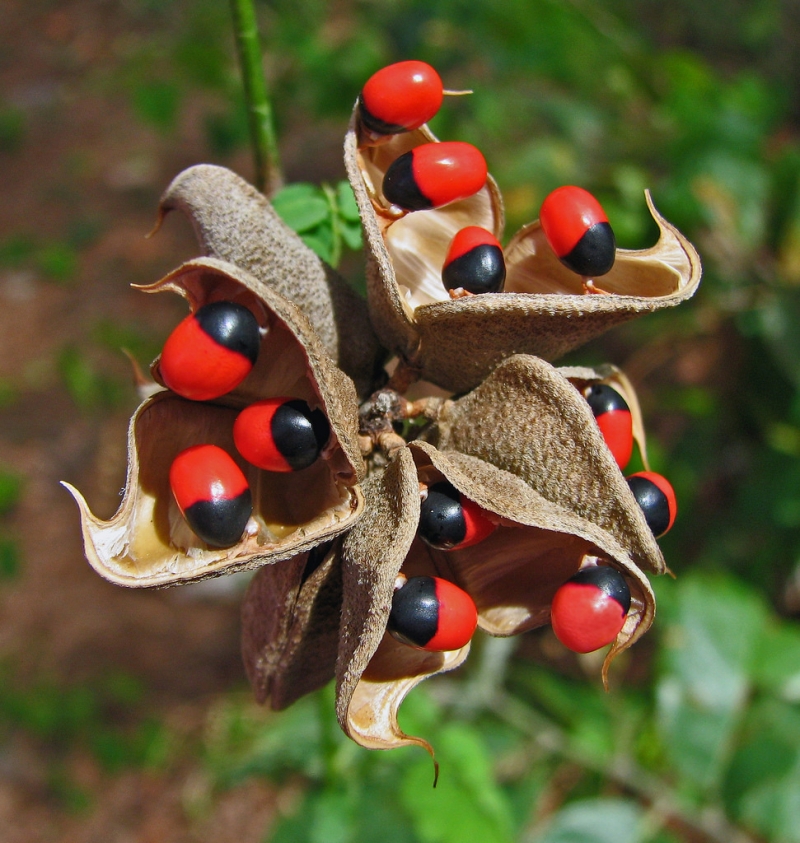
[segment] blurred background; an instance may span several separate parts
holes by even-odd
[[[651,633],[615,663],[608,695],[601,689],[598,658],[570,655],[546,628],[507,642],[479,639],[465,668],[415,689],[401,711],[401,726],[432,741],[443,771],[434,791],[430,759],[419,749],[370,754],[340,736],[330,687],[277,715],[253,704],[239,657],[240,577],[160,592],[126,591],[103,582],[83,561],[77,509],[57,481],[77,484],[99,516],[114,513],[124,481],[126,425],[137,402],[124,349],[146,366],[185,311],[177,297],[142,295],[128,285],[153,281],[198,251],[185,220],[173,218],[149,241],[159,195],[177,171],[196,162],[216,162],[253,177],[228,4],[212,0],[5,0],[0,18],[0,606],[0,838],[7,843],[274,841],[421,843],[731,843],[800,841],[800,226],[800,4],[791,0],[675,0],[667,5],[646,0],[395,0],[274,0],[257,5],[286,181],[324,185],[284,195],[282,213],[358,286],[363,272],[343,180],[341,144],[353,102],[363,82],[382,65],[408,57],[429,61],[452,89],[473,88],[473,96],[450,99],[431,125],[440,138],[468,140],[482,149],[505,196],[509,234],[537,216],[541,200],[555,186],[577,182],[601,198],[623,248],[649,247],[657,237],[642,200],[648,186],[660,211],[695,243],[704,261],[704,282],[693,301],[618,329],[570,358],[574,363],[614,362],[633,379],[644,407],[653,467],[673,480],[681,507],[675,529],[661,541],[675,578],[655,582],[660,610]],[[337,217],[348,237],[334,238]]]

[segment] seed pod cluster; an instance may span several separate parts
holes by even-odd
[[[654,248],[634,252],[617,249],[610,221],[597,200],[577,185],[559,187],[542,204],[541,219],[521,229],[504,248],[502,199],[479,150],[458,140],[439,142],[426,126],[448,94],[434,68],[411,60],[380,70],[362,87],[345,141],[345,162],[361,215],[367,250],[367,301],[362,301],[278,219],[268,201],[227,169],[203,165],[180,173],[161,198],[161,217],[177,208],[191,220],[204,256],[186,263],[143,292],[172,291],[188,301],[190,313],[174,330],[151,369],[154,382],[131,422],[128,439],[128,475],[121,505],[111,520],[98,519],[75,488],[88,561],[108,580],[128,587],[174,585],[245,568],[257,568],[243,605],[243,658],[258,700],[279,709],[336,677],[336,712],[343,731],[364,747],[431,746],[422,738],[404,734],[397,723],[398,706],[417,683],[464,662],[476,631],[505,637],[550,624],[557,638],[577,653],[608,647],[602,677],[615,656],[648,631],[656,605],[647,575],[667,570],[657,539],[672,526],[677,509],[672,486],[649,468],[642,416],[634,389],[623,373],[613,367],[556,369],[551,361],[620,321],[686,300],[699,284],[700,264],[693,247],[647,203],[661,233]],[[380,366],[388,351],[398,359],[388,385]],[[637,452],[645,470],[623,475]],[[418,380],[413,402],[405,393]]]

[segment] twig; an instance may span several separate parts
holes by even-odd
[[[258,189],[271,195],[282,186],[282,182],[272,109],[263,72],[261,53],[256,15],[253,0],[230,0],[234,30],[246,104],[250,134],[255,166],[255,184]]]

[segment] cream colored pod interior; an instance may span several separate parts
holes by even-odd
[[[504,249],[507,275],[504,290],[452,300],[440,277],[450,240],[463,226],[482,226],[501,238],[504,218],[501,195],[490,176],[485,188],[473,197],[437,209],[397,214],[381,195],[384,172],[398,156],[423,143],[437,142],[427,127],[391,138],[385,145],[358,148],[358,113],[355,109],[345,141],[345,165],[360,209],[367,253],[367,285],[370,314],[380,340],[427,380],[456,393],[476,387],[501,360],[514,353],[525,353],[553,361],[618,324],[639,315],[678,304],[695,293],[701,274],[700,260],[693,246],[656,211],[648,192],[644,197],[660,232],[654,247],[643,250],[617,249],[614,267],[596,283],[603,293],[586,293],[582,277],[565,268],[549,247],[538,220],[522,228]]]
[[[190,261],[155,284],[142,288],[146,292],[174,291],[187,300],[193,312],[207,303],[223,300],[239,302],[251,310],[263,331],[257,364],[237,389],[213,403],[188,401],[165,389],[148,398],[135,413],[129,426],[127,479],[120,508],[108,522],[95,517],[79,491],[66,484],[79,506],[86,553],[90,563],[104,578],[121,585],[141,587],[172,585],[288,559],[348,529],[360,515],[364,502],[358,483],[364,469],[357,442],[357,401],[352,381],[333,365],[307,319],[293,304],[240,268],[212,258]],[[232,456],[247,477],[253,499],[253,514],[240,541],[228,548],[210,548],[191,531],[175,503],[169,484],[169,469],[176,455],[195,444],[215,444]],[[315,463],[302,470],[285,474],[260,470],[241,459],[233,445],[232,426],[239,411],[253,401],[278,395],[299,398],[325,413],[331,428],[330,440]],[[151,370],[159,380],[157,359]]]
[[[386,631],[396,576],[439,576],[451,581],[470,594],[478,610],[478,627],[492,636],[511,636],[548,623],[551,602],[556,590],[586,562],[600,557],[625,574],[632,592],[631,608],[624,627],[611,648],[603,670],[604,680],[611,658],[639,638],[650,627],[656,606],[647,578],[629,556],[616,534],[543,497],[519,478],[476,457],[451,452],[445,453],[421,441],[398,450],[383,474],[370,476],[364,487],[368,502],[364,516],[344,539],[342,547],[343,608],[337,676],[337,712],[344,732],[363,746],[381,750],[415,743],[434,753],[426,740],[403,733],[396,718],[402,700],[414,686],[428,677],[457,667],[467,656],[470,644],[451,652],[428,652],[400,643]],[[420,512],[420,484],[429,485],[446,478],[464,495],[479,505],[498,526],[494,532],[478,544],[445,552],[431,548],[415,536]]]

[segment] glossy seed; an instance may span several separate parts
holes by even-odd
[[[464,591],[449,581],[437,577],[419,576],[408,579],[400,588],[395,590],[387,628],[393,636],[402,642],[416,648],[431,651],[450,651],[459,649],[467,644],[474,634],[477,624],[477,609],[471,597]]]
[[[251,370],[257,359],[261,340],[258,322],[249,309],[237,303],[226,301],[218,301],[206,305],[184,319],[172,332],[165,343],[158,367],[165,385],[183,398],[200,401],[212,400],[229,392],[241,383]]]
[[[665,534],[673,526],[677,513],[677,503],[675,494],[672,486],[663,476],[654,472],[639,472],[626,478],[636,500],[643,512],[647,523],[656,538]]]
[[[582,569],[557,590],[551,605],[551,622],[554,633],[567,648],[579,653],[588,653],[610,644],[617,636],[624,625],[631,601],[630,591],[624,577],[616,570],[608,566],[595,565]]]
[[[596,277],[606,274],[613,266],[616,254],[616,246],[614,234],[604,210],[593,195],[578,186],[563,186],[550,193],[543,202],[540,213],[540,223],[549,244],[561,262],[575,273],[587,277]]]
[[[323,412],[318,409],[312,411],[305,401],[284,397],[276,397],[258,401],[244,409],[237,417],[233,429],[234,442],[239,453],[249,462],[262,469],[275,472],[290,472],[307,468],[316,461],[330,436],[330,426]]]
[[[446,289],[451,290],[462,288],[468,292],[475,294],[498,292],[503,289],[506,272],[502,246],[498,240],[487,230],[478,226],[469,226],[460,230],[451,241],[442,272],[442,280]]]
[[[444,481],[433,485],[428,489],[427,496],[422,502],[418,530],[419,537],[429,545],[440,550],[455,550],[468,547],[481,541],[493,532],[497,525],[488,519],[486,513],[474,502],[466,498],[449,482]]]
[[[191,447],[181,452],[173,461],[169,474],[170,486],[178,507],[192,530],[202,540],[213,547],[228,547],[237,543],[241,538],[252,512],[251,492],[244,474],[230,455],[218,446],[205,444]]]
[[[433,67],[424,62],[411,60],[389,65],[376,72],[363,87],[359,99],[359,113],[362,124],[370,132],[379,136],[392,135],[419,128],[437,113],[443,101],[443,87],[441,79]]]
[[[629,463],[632,454],[634,440],[633,433],[633,422],[630,408],[621,394],[607,384],[595,383],[585,388],[584,395],[594,415],[602,436],[621,470]]]
[[[394,205],[408,211],[426,210],[440,207],[473,195],[484,187],[488,174],[485,159],[477,148],[465,142],[444,142],[423,144],[398,157],[387,169],[383,182],[383,192],[386,199]]]

